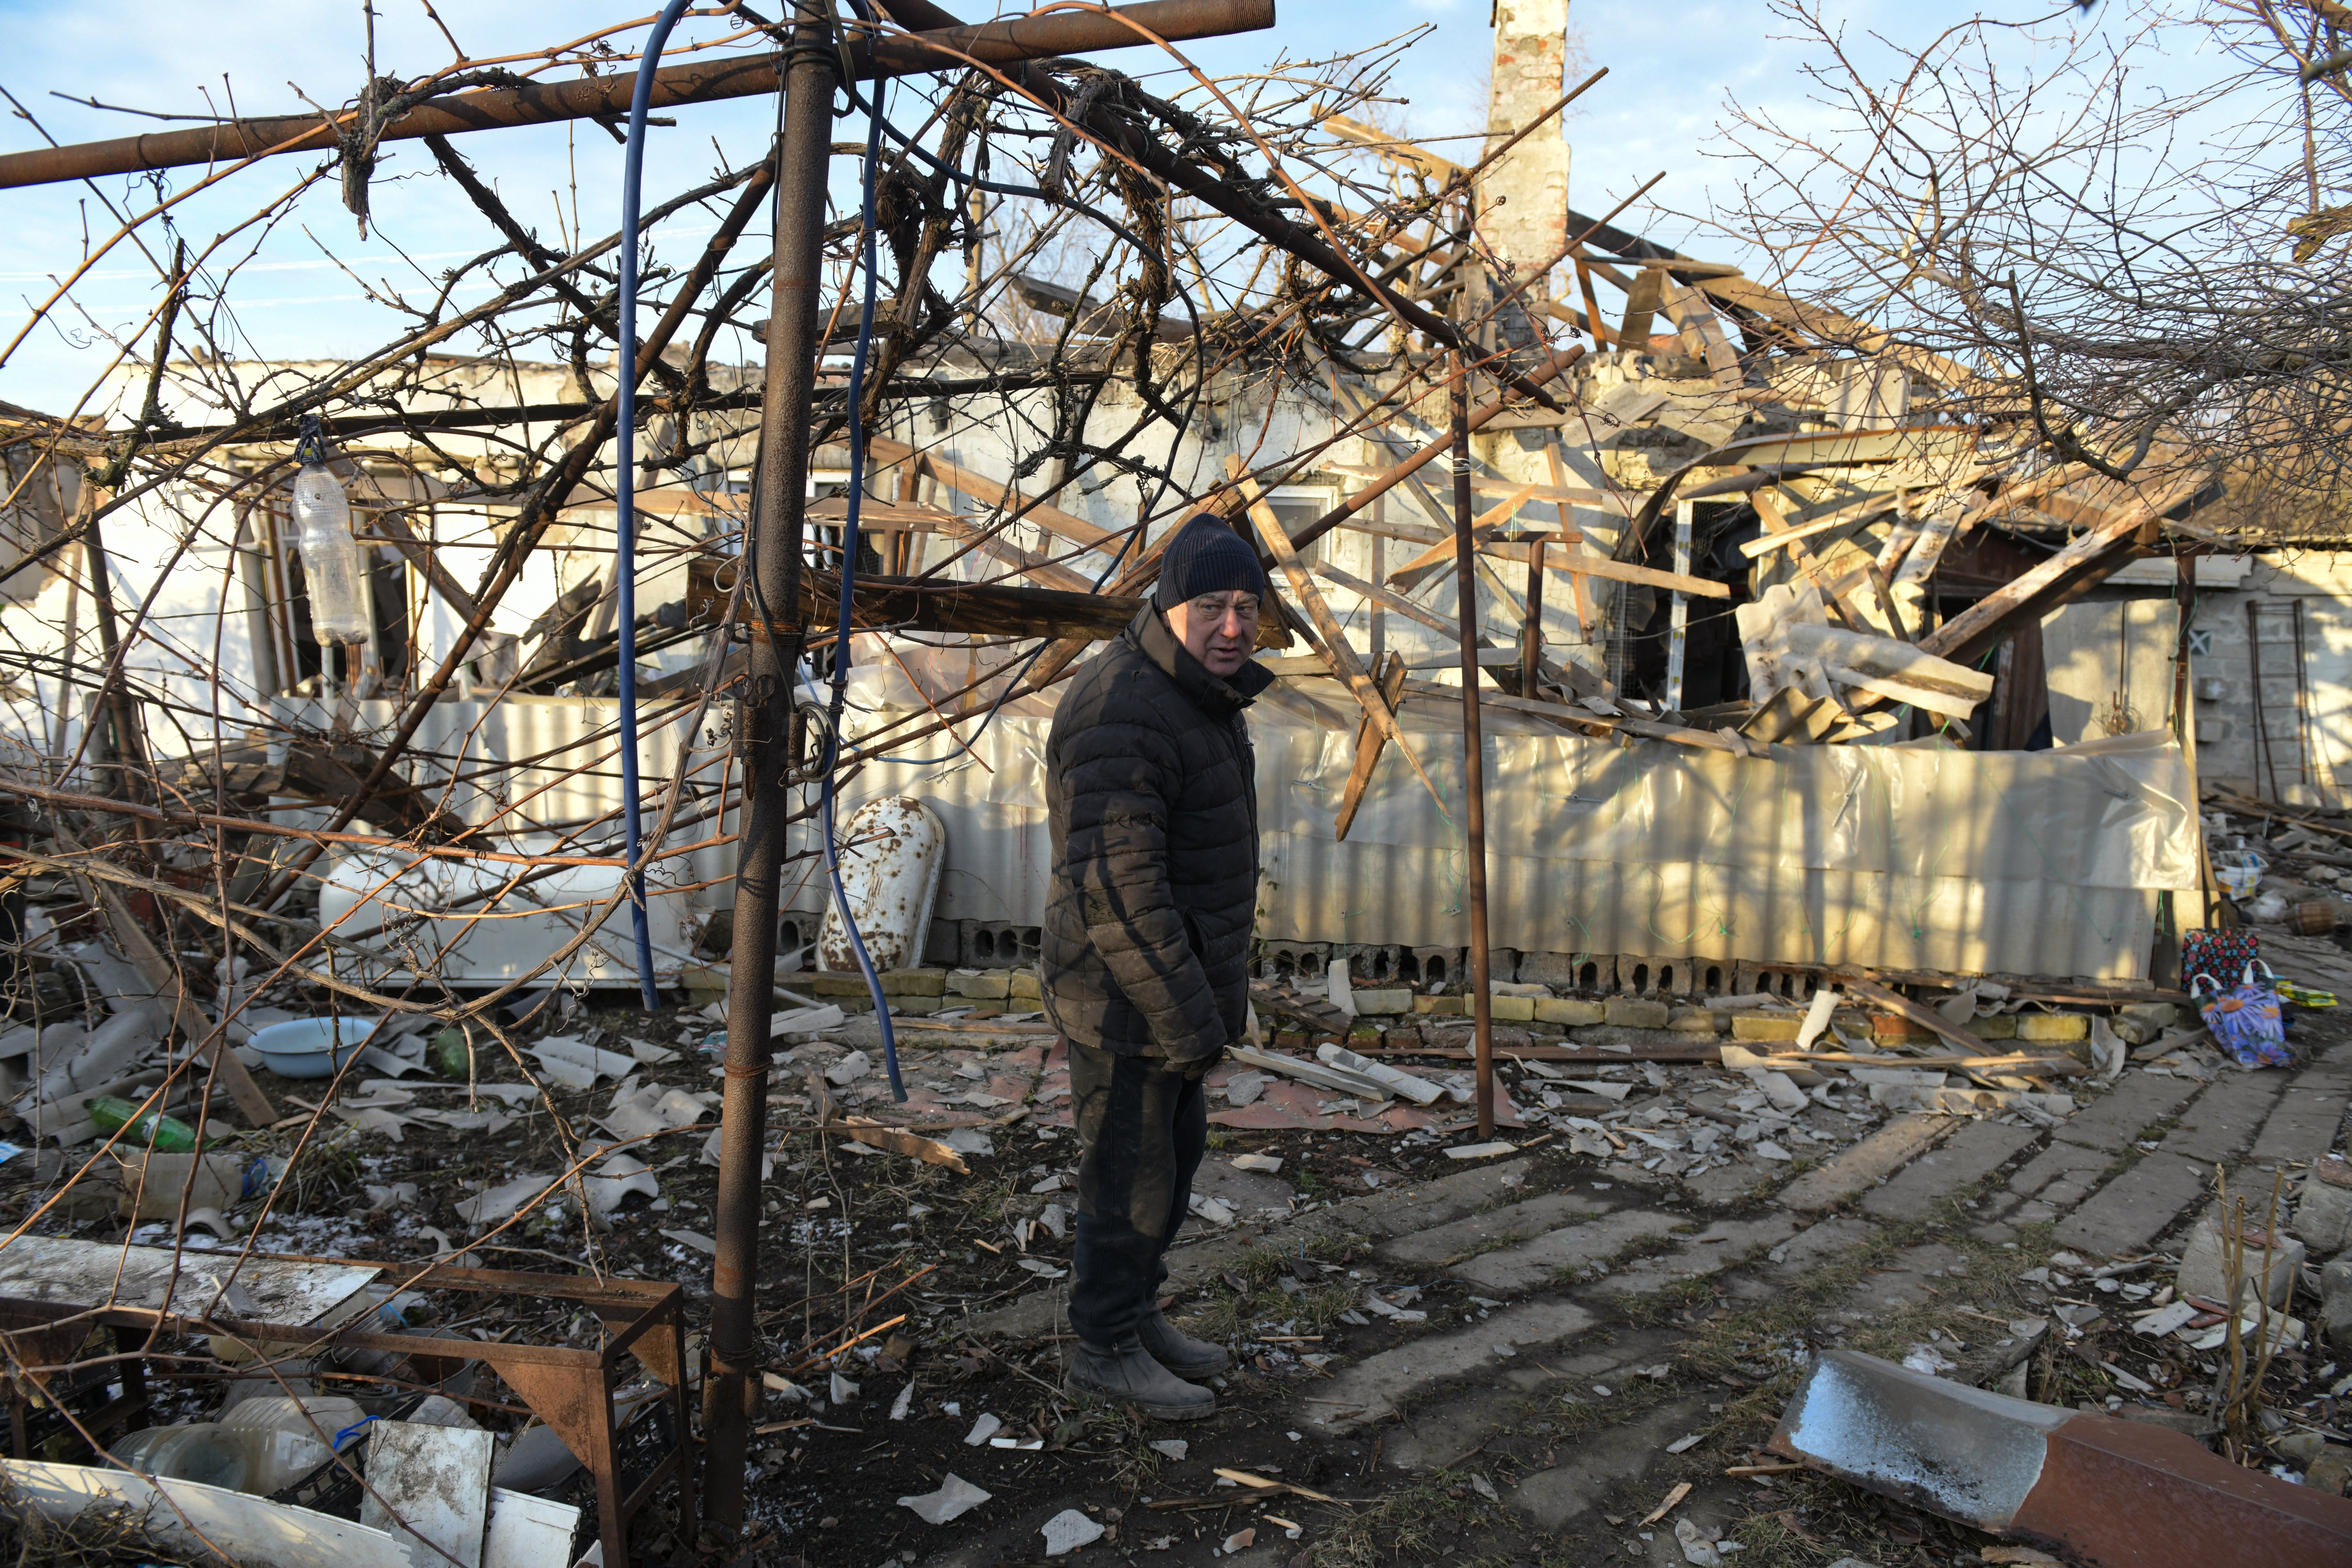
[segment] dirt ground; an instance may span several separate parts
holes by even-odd
[[[1171,1426],[1072,1404],[1059,1386],[1068,1342],[1055,1293],[1067,1266],[1074,1138],[1045,1107],[990,1128],[966,1174],[807,1131],[781,1133],[766,1195],[760,1284],[762,1364],[773,1372],[758,1426],[747,1561],[761,1564],[985,1565],[1041,1560],[1044,1520],[1075,1508],[1107,1528],[1082,1559],[1349,1568],[1444,1559],[1482,1565],[1700,1561],[1673,1531],[1740,1566],[1976,1563],[1990,1540],[1819,1476],[1780,1469],[1759,1448],[1811,1355],[1836,1344],[1899,1359],[1927,1350],[1974,1378],[2009,1324],[2041,1320],[2040,1347],[2021,1364],[2032,1398],[2105,1408],[2117,1401],[2186,1427],[2206,1419],[2210,1358],[2135,1336],[2088,1259],[2062,1246],[2053,1219],[1986,1219],[2009,1206],[1993,1177],[1958,1181],[1919,1213],[1790,1215],[1775,1190],[1828,1158],[1675,1177],[1523,1130],[1507,1161],[1449,1160],[1455,1137],[1215,1128],[1201,1185],[1236,1216],[1230,1226],[1188,1225],[1171,1312],[1237,1356],[1212,1420]],[[258,1225],[261,1251],[394,1261],[425,1259],[481,1231],[456,1205],[520,1173],[561,1171],[617,1097],[611,1082],[512,1107],[482,1097],[482,1126],[344,1127],[316,1136]],[[716,1113],[629,1146],[655,1172],[661,1196],[632,1195],[601,1229],[571,1203],[529,1217],[476,1253],[485,1266],[570,1272],[592,1268],[684,1285],[697,1337],[706,1323],[715,1167],[703,1155]],[[719,1026],[689,1011],[596,1006],[551,1031],[626,1051],[632,1038],[681,1052],[646,1079],[714,1089]],[[2282,1354],[2266,1385],[2270,1407],[2326,1430],[2338,1423],[2337,1368],[2320,1347]],[[1477,1279],[1529,1247],[1538,1203],[1569,1204],[1601,1241],[1505,1289]],[[513,1300],[469,1307],[463,1331],[585,1344],[598,1325],[555,1304]],[[1431,1345],[1476,1349],[1477,1363],[1368,1402],[1364,1382]],[[0,1212],[19,1220],[57,1184],[61,1162],[48,1150],[0,1165]],[[1631,1105],[1705,1103],[1717,1069],[1675,1066],[1631,1073]],[[1403,1230],[1379,1216],[1466,1182],[1486,1182],[1469,1219]],[[950,1471],[991,1498],[951,1524],[925,1525],[898,1500],[934,1490]],[[69,1197],[38,1228],[101,1239],[126,1234],[110,1208]],[[955,1085],[950,1061],[983,1060],[961,1042],[905,1050],[909,1081]],[[658,1510],[639,1531],[647,1562],[694,1555]],[[404,1076],[405,1106],[465,1110],[466,1089]],[[780,1121],[806,1092],[793,1063],[772,1084]],[[292,1131],[236,1135],[238,1150],[291,1154]],[[2314,1049],[2352,1032],[2316,1014],[2299,1031]],[[198,1415],[215,1392],[184,1384],[166,1411]],[[289,1106],[320,1088],[261,1075],[265,1089]],[[479,1081],[520,1083],[520,1068],[482,1055]],[[1545,1083],[1515,1063],[1506,1081],[1530,1106]],[[2134,1148],[2162,1137],[2179,1117],[2135,1130]],[[1234,1167],[1245,1153],[1279,1159],[1276,1173]],[[516,1418],[478,1403],[483,1424],[509,1428]],[[2048,1331],[2079,1303],[2094,1321]],[[350,1083],[346,1101],[393,1098]]]

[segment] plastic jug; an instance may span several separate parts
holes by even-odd
[[[116,1467],[164,1479],[182,1479],[245,1491],[251,1470],[251,1446],[244,1434],[228,1431],[216,1423],[145,1428],[124,1436],[110,1447]]]
[[[267,1496],[310,1475],[327,1460],[331,1452],[348,1447],[369,1419],[356,1401],[343,1396],[278,1397],[245,1399],[226,1415],[219,1425],[249,1445],[247,1483],[240,1489]]]

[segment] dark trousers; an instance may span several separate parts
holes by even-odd
[[[1107,1350],[1125,1341],[1152,1309],[1168,1273],[1163,1256],[1188,1211],[1192,1179],[1206,1149],[1206,1093],[1201,1079],[1169,1070],[1160,1058],[1120,1055],[1072,1043],[1068,1051],[1075,1121],[1081,1145],[1070,1322],[1082,1342]]]

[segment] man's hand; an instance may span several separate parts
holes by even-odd
[[[1165,1058],[1169,1070],[1179,1073],[1190,1079],[1199,1079],[1223,1058],[1226,1048],[1225,1043],[1220,1042],[1210,1047],[1205,1052],[1191,1053],[1181,1056],[1171,1052]]]

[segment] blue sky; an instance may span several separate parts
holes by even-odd
[[[0,81],[62,142],[125,135],[154,124],[48,96],[53,91],[168,112],[200,113],[226,105],[224,74],[243,112],[299,112],[299,89],[322,104],[347,101],[362,78],[362,21],[359,0],[200,0],[120,8],[0,0]],[[1683,212],[1702,209],[1713,168],[1696,152],[1712,135],[1727,92],[1803,114],[1796,55],[1761,0],[1606,5],[1577,0],[1570,19],[1591,62],[1612,69],[1571,122],[1573,204],[1596,214],[1659,169],[1673,171],[1658,198]],[[391,143],[375,187],[375,237],[362,243],[330,177],[274,225],[234,293],[250,351],[276,357],[349,353],[385,341],[395,322],[323,257],[321,244],[367,276],[417,277],[488,247],[488,227],[433,169],[421,143]],[[1284,48],[1298,58],[1364,44],[1428,23],[1435,31],[1412,50],[1394,79],[1417,134],[1439,134],[1476,127],[1490,35],[1480,0],[1284,0],[1273,31],[1187,47],[1213,72],[1257,68]],[[593,237],[616,225],[619,150],[600,128],[583,125],[492,132],[456,140],[524,218],[551,237],[571,225],[575,184],[581,226]],[[8,192],[0,256],[0,343],[14,336],[27,310],[81,254],[85,237],[113,227],[91,191],[79,184]],[[676,129],[656,132],[649,153],[648,193],[670,192],[703,177],[715,163],[714,139],[737,163],[758,153],[773,121],[772,100],[684,109]],[[32,334],[0,370],[0,399],[65,413],[113,352],[69,311]],[[474,58],[570,40],[629,15],[537,0],[508,0],[494,7],[438,5]],[[184,233],[197,246],[247,216],[321,161],[312,154],[276,159],[234,176],[183,208]],[[102,260],[76,295],[99,325],[123,331],[142,319],[159,295],[152,266],[127,245]],[[378,69],[413,75],[448,63],[451,50],[417,0],[378,0]],[[1913,41],[1970,14],[1968,8],[1833,0],[1829,8],[1858,33],[1878,28]],[[0,150],[39,145],[35,131],[0,105]],[[100,184],[118,206],[152,202],[154,190],[118,176]],[[1652,213],[1637,221],[1670,243],[1687,234],[1680,220]],[[1126,50],[1105,62],[1139,70],[1150,57]]]

